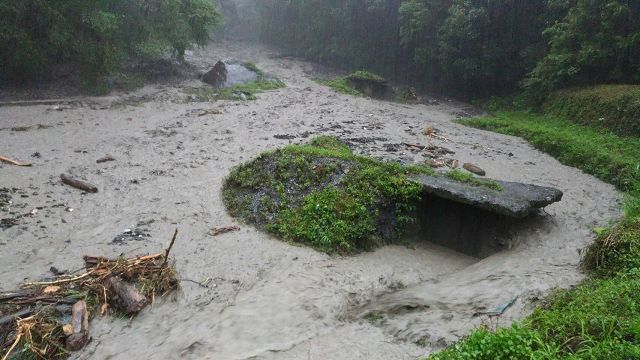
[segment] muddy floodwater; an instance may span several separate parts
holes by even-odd
[[[187,60],[203,73],[220,60],[251,61],[286,84],[286,88],[258,94],[258,101],[185,102],[183,88],[205,86],[195,79],[150,86],[129,94],[78,98],[60,105],[0,106],[0,155],[34,163],[31,168],[0,164],[0,185],[11,197],[11,203],[0,211],[0,218],[12,219],[0,233],[0,289],[9,290],[25,280],[50,276],[49,269],[70,270],[82,268],[82,255],[118,256],[160,252],[167,244],[175,228],[180,231],[173,253],[183,290],[176,301],[157,302],[134,319],[95,319],[91,325],[92,342],[75,357],[83,359],[413,359],[425,355],[465,335],[477,325],[497,322],[485,314],[512,303],[498,320],[501,326],[526,315],[538,299],[555,287],[567,287],[583,279],[578,267],[581,250],[594,238],[592,230],[619,216],[620,195],[613,187],[533,149],[525,140],[459,126],[451,120],[473,113],[473,108],[447,100],[431,101],[429,105],[407,105],[339,94],[312,81],[315,65],[280,56],[266,49],[242,44],[220,44],[190,53]],[[402,143],[424,144],[428,142],[455,151],[454,158],[481,166],[491,178],[557,187],[564,192],[564,199],[528,221],[512,237],[506,250],[480,260],[423,241],[407,246],[389,246],[351,257],[328,256],[308,248],[288,244],[228,217],[221,200],[220,187],[230,169],[266,150],[307,140],[320,134],[335,135],[353,144],[357,153],[422,163],[422,153],[409,151]],[[59,174],[66,173],[96,185],[100,192],[88,195],[59,182]],[[211,228],[238,224],[242,230],[213,237],[208,234]],[[431,125],[442,138],[426,139],[421,130]],[[95,163],[108,154],[116,161]],[[17,131],[10,128],[42,124]]]

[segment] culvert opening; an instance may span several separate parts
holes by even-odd
[[[432,177],[420,175],[409,177],[414,181],[421,184],[423,189],[422,197],[416,207],[415,222],[408,234],[416,240],[428,241],[477,258],[487,257],[509,246],[513,237],[521,226],[528,222],[543,208],[562,199],[563,193],[559,189],[522,183],[491,180],[494,186],[461,182],[443,177]]]
[[[416,221],[408,230],[408,235],[414,240],[418,242],[426,241],[452,249],[458,252],[478,258],[485,258],[507,248],[518,224],[522,223],[525,219],[518,219],[495,213],[469,205],[442,198],[429,194],[424,194],[421,200],[417,205],[415,217]]]

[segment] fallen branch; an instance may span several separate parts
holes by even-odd
[[[166,265],[168,261],[170,252],[174,244],[178,234],[178,230],[176,227],[176,229],[173,236],[168,248],[167,248],[165,252],[163,266],[167,266]]]
[[[0,157],[0,161],[8,163],[13,165],[25,167],[29,167],[33,165],[30,163],[23,163],[19,161],[7,157],[1,156]]]
[[[22,309],[15,313],[8,315],[7,315],[0,317],[0,328],[6,325],[16,321],[19,319],[27,317],[32,315],[33,311],[31,309],[27,308],[28,309]]]
[[[103,157],[96,160],[96,163],[103,163],[113,161],[115,161],[115,158],[110,155],[107,155]]]
[[[86,182],[80,180],[74,179],[64,174],[61,174],[60,177],[63,183],[78,189],[91,193],[97,193],[98,191],[97,187],[93,185]]]
[[[231,232],[239,231],[241,227],[235,226],[228,226],[224,227],[213,228],[207,233],[211,236],[216,236]]]

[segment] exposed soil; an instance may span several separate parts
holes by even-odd
[[[499,320],[501,326],[528,313],[532,302],[554,287],[572,285],[584,278],[578,268],[580,252],[593,238],[592,229],[618,216],[620,195],[613,187],[537,151],[521,139],[472,129],[450,122],[472,108],[444,100],[435,105],[405,105],[338,94],[312,81],[313,64],[280,57],[264,48],[243,44],[222,44],[190,53],[187,60],[201,73],[220,60],[250,61],[287,84],[286,88],[260,94],[257,101],[188,102],[182,88],[205,86],[196,78],[166,85],[149,86],[130,94],[74,98],[61,107],[50,105],[0,107],[0,155],[34,163],[31,168],[0,164],[0,188],[10,189],[11,203],[0,206],[0,217],[13,226],[0,229],[0,283],[5,291],[26,279],[40,279],[53,267],[73,270],[81,267],[82,254],[114,256],[153,252],[167,244],[176,226],[181,231],[173,251],[184,290],[178,301],[154,305],[129,324],[128,319],[98,319],[91,324],[92,342],[78,356],[83,359],[182,358],[247,359],[414,359],[460,337],[489,318],[483,314],[517,299]],[[561,202],[548,207],[545,214],[531,218],[510,241],[508,249],[480,260],[425,242],[410,247],[389,246],[353,257],[332,257],[309,248],[292,246],[244,224],[239,231],[211,237],[210,228],[235,225],[222,204],[220,188],[230,169],[266,150],[321,134],[335,135],[349,142],[359,154],[421,162],[428,158],[428,153],[407,149],[403,143],[443,146],[455,153],[446,156],[481,166],[490,178],[557,187],[566,194]],[[99,193],[87,194],[59,182],[61,172],[97,185]],[[115,242],[119,235],[138,228],[151,236]],[[440,137],[428,138],[422,133],[425,126],[433,126]],[[109,153],[116,161],[95,163]],[[13,131],[13,127],[28,127],[26,131]]]

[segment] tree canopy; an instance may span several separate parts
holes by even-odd
[[[169,52],[180,59],[192,44],[204,45],[208,41],[211,28],[220,22],[220,16],[212,3],[206,0],[22,0],[0,2],[0,79],[19,81],[49,78],[56,65],[63,64],[77,68],[84,78],[93,79],[118,68],[122,62],[133,57],[157,56]]]
[[[378,0],[265,0],[258,3],[262,39],[292,54],[352,70],[365,68],[426,89],[436,89],[458,97],[473,98],[507,94],[522,87],[535,97],[561,87],[597,83],[640,83],[640,2],[628,0]]]

